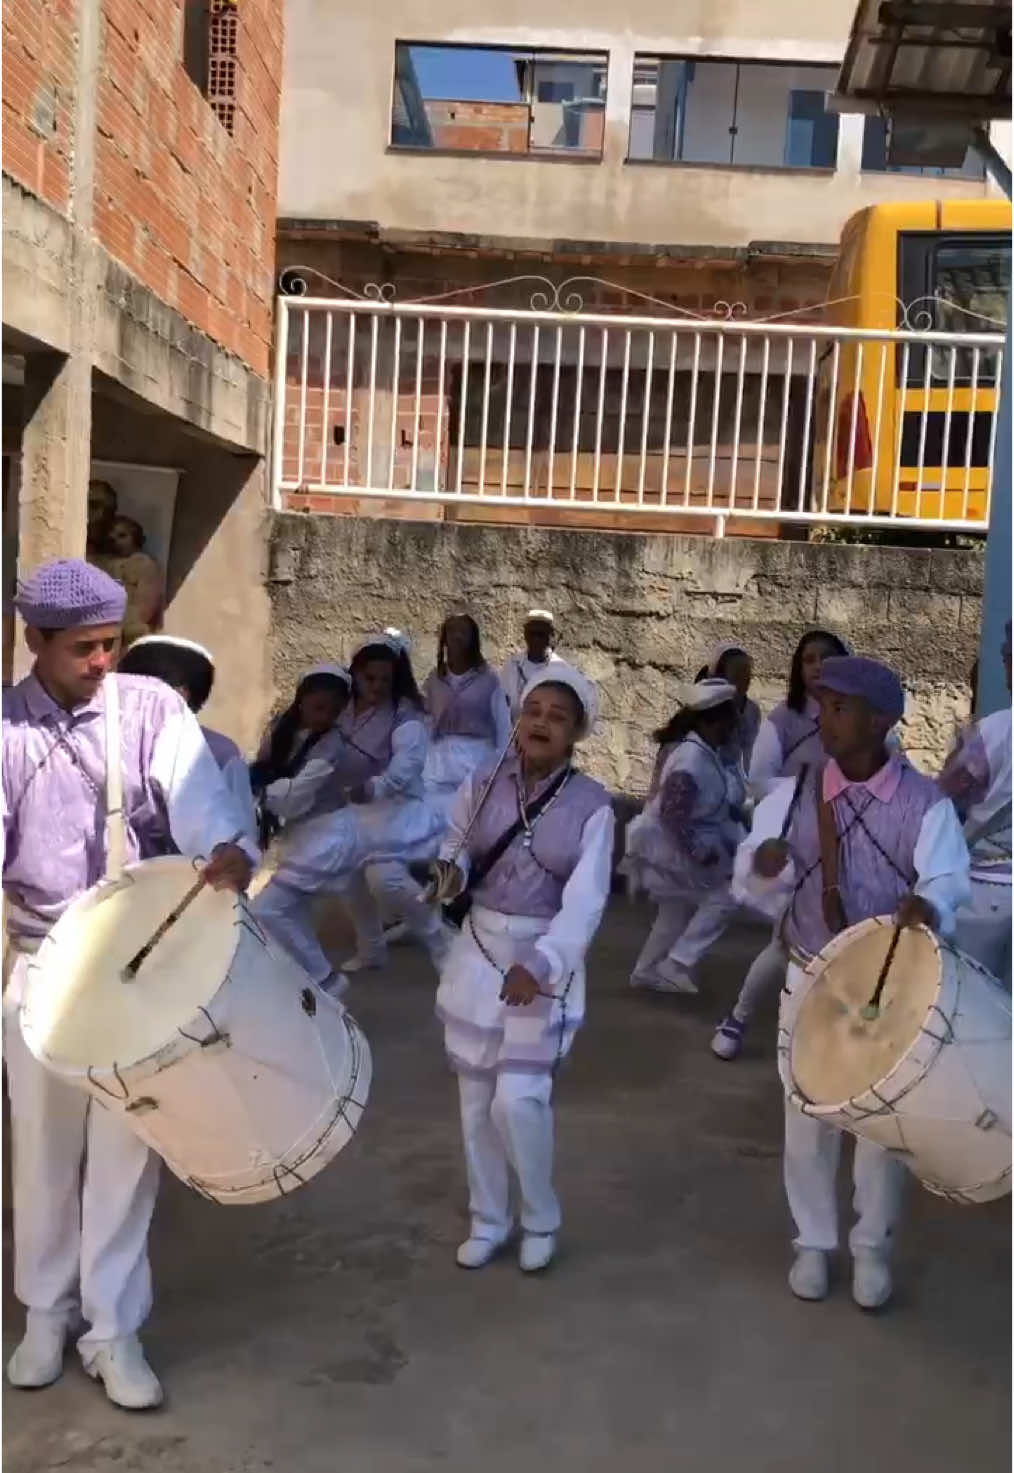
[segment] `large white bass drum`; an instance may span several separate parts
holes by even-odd
[[[193,886],[196,874],[189,860],[173,856],[128,865],[119,881],[104,881],[77,899],[61,917],[29,962],[21,1015],[22,1032],[29,1049],[44,1066],[115,1112],[193,1189],[222,1204],[250,1204],[289,1194],[321,1171],[352,1137],[366,1104],[371,1078],[371,1057],[365,1037],[344,1008],[311,982],[295,961],[261,928],[241,896],[203,888],[147,955],[132,979],[125,969]]]
[[[901,930],[877,1009],[869,1007],[894,936],[893,920],[883,917],[865,921],[836,936],[793,982],[779,1019],[778,1066],[788,1097],[800,1110],[897,1153],[929,1190],[961,1202],[978,1204],[1011,1191],[1011,996],[982,966],[922,928]]]

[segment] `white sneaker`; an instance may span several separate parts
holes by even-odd
[[[555,1255],[556,1245],[556,1234],[533,1234],[527,1233],[523,1236],[519,1253],[519,1266],[523,1272],[534,1273],[542,1271],[549,1267]]]
[[[504,1248],[507,1239],[491,1239],[472,1236],[460,1244],[456,1252],[456,1261],[459,1267],[472,1270],[484,1267],[496,1257]]]
[[[734,1013],[730,1013],[719,1025],[711,1041],[711,1049],[714,1055],[722,1060],[731,1061],[738,1057],[742,1049],[747,1024],[736,1018]]]
[[[9,1383],[21,1389],[38,1389],[54,1383],[62,1374],[65,1345],[69,1326],[64,1316],[28,1312],[24,1336],[8,1362],[7,1373]]]
[[[688,970],[680,964],[667,957],[658,964],[656,971],[657,981],[655,986],[658,991],[688,995],[696,995],[700,991]]]
[[[802,1300],[813,1301],[823,1300],[828,1295],[829,1279],[827,1254],[821,1250],[806,1248],[796,1249],[796,1256],[789,1274],[789,1286],[794,1295]]]
[[[353,974],[364,971],[381,970],[387,963],[386,949],[380,951],[355,955],[343,963],[341,969],[343,973]]]
[[[887,1304],[892,1294],[892,1278],[889,1263],[881,1253],[869,1248],[855,1250],[853,1258],[852,1296],[856,1304],[864,1310],[875,1310]]]
[[[163,1402],[163,1389],[158,1379],[146,1361],[139,1338],[135,1334],[103,1343],[94,1350],[84,1362],[84,1369],[89,1376],[102,1382],[108,1399],[117,1406],[131,1411],[158,1407]]]

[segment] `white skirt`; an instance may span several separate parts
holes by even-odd
[[[554,997],[539,994],[529,1006],[508,1007],[499,997],[509,966],[525,960],[534,942],[549,929],[550,919],[506,915],[474,904],[444,963],[436,999],[436,1012],[444,1027],[445,1048],[450,1065],[457,1073],[481,1075],[502,1071],[535,1074],[553,1072],[568,1052],[585,1015],[585,980],[583,966],[570,975]]]
[[[446,829],[452,804],[461,786],[484,763],[492,760],[496,754],[494,744],[484,739],[457,735],[451,735],[433,740],[428,748],[423,774],[426,801],[443,827]]]
[[[733,834],[724,830],[715,838],[722,848],[722,858],[713,866],[698,865],[679,850],[660,826],[645,812],[631,820],[625,831],[625,855],[620,867],[633,895],[644,889],[656,902],[673,899],[701,902],[728,888],[732,873],[733,855],[727,852]]]
[[[423,799],[400,799],[388,798],[361,805],[352,805],[287,826],[279,842],[278,880],[300,890],[343,890],[352,874],[369,861],[395,859],[406,863],[435,858],[443,829],[440,819]]]

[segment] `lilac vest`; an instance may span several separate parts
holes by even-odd
[[[885,803],[861,788],[846,788],[832,803],[839,840],[839,885],[847,926],[878,915],[893,914],[903,896],[911,891],[917,880],[913,856],[925,814],[941,799],[934,782],[901,758],[903,773],[894,797]],[[822,780],[816,768],[807,777],[788,837],[796,872],[796,887],[786,913],[783,933],[789,946],[808,955],[816,955],[832,937],[823,917],[822,899],[824,884],[817,819],[817,801]]]
[[[469,673],[463,680],[451,681],[434,671],[427,677],[423,691],[426,708],[432,720],[431,732],[435,739],[451,736],[462,736],[495,741],[496,733],[491,708],[493,698],[499,686],[498,676],[486,666]]]
[[[355,713],[353,703],[348,702],[334,729],[334,754],[336,781],[343,787],[357,786],[382,773],[391,762],[393,733],[406,720],[420,719],[420,715],[413,707],[403,704],[396,709],[390,706],[376,707],[361,715]],[[324,755],[316,750],[312,757]]]
[[[3,885],[20,914],[11,929],[39,936],[49,929],[72,899],[99,881],[105,872],[105,785],[106,781],[104,691],[70,713],[57,707],[32,675],[4,694],[3,786],[6,838]],[[171,840],[163,797],[151,781],[150,769],[155,740],[165,720],[181,711],[181,698],[161,681],[139,676],[116,675],[120,704],[120,742],[128,862],[164,853]],[[28,913],[32,923],[20,919]]]
[[[826,757],[821,740],[817,721],[805,711],[800,714],[783,702],[772,710],[768,718],[777,731],[781,744],[783,759],[782,776],[796,776],[804,765],[817,769],[824,765]]]
[[[202,727],[202,732],[220,770],[225,768],[231,761],[241,756],[239,749],[235,743],[225,735],[207,727]]]
[[[560,909],[563,890],[580,857],[580,838],[587,820],[601,808],[610,804],[609,794],[598,782],[576,771],[534,823],[531,848],[526,847],[522,832],[474,892],[474,901],[500,913],[550,918]],[[520,760],[513,756],[504,763],[470,834],[466,848],[473,862],[486,853],[517,819]],[[474,791],[480,794],[491,767],[477,773]],[[545,785],[541,785],[531,797],[537,797]]]

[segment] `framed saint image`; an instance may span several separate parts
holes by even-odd
[[[163,625],[167,568],[180,471],[170,468],[106,461],[92,461],[89,485],[87,553],[88,560],[103,568],[126,587],[128,599],[123,638],[124,647],[146,634],[157,632]]]

